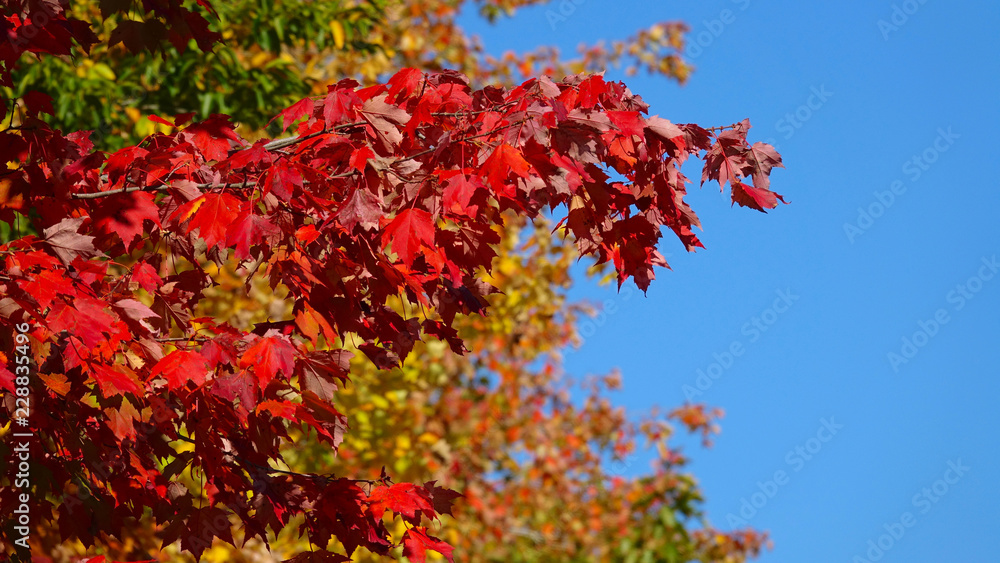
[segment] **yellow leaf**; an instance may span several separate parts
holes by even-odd
[[[270,54],[266,52],[261,52],[254,55],[251,59],[251,67],[259,67],[263,66],[272,58]]]
[[[182,222],[188,219],[197,212],[198,209],[204,204],[206,200],[203,195],[192,202],[190,202],[191,208],[184,213],[180,218],[179,221]]]
[[[397,448],[405,451],[410,449],[412,445],[409,435],[402,434],[397,437]]]
[[[141,114],[139,110],[133,107],[128,107],[124,109],[124,110],[129,119],[134,123],[139,121],[141,117]]]
[[[156,128],[156,124],[148,119],[142,117],[136,124],[136,130],[137,134],[143,137],[149,136],[155,132]]]
[[[339,21],[334,20],[329,23],[330,30],[333,36],[334,42],[337,48],[343,48],[345,43],[345,32],[343,26]]]
[[[224,544],[220,544],[213,547],[204,553],[203,558],[210,563],[221,563],[232,559],[232,555],[229,549]]]
[[[379,395],[373,395],[371,398],[371,402],[376,408],[384,410],[389,408],[389,404],[388,400],[384,397]]]
[[[103,63],[97,63],[90,69],[90,73],[106,80],[113,81],[116,79],[116,76],[112,69],[107,65]]]

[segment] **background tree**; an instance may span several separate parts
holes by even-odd
[[[557,416],[553,415],[553,420],[556,422],[552,422],[552,428],[560,428],[566,426],[566,420],[571,420],[569,421],[576,420],[570,415],[563,415]],[[687,498],[682,498],[682,501],[685,501],[675,506],[670,506],[670,514],[677,511],[674,509],[680,508],[682,512],[686,512],[683,507],[686,505],[690,506],[690,501],[698,499],[696,495],[694,496],[688,495]],[[515,393],[514,397],[516,398],[517,389],[521,387],[518,385],[513,385],[503,390],[503,394],[506,398],[502,400],[509,402],[511,398],[506,394],[511,393]],[[718,541],[718,538],[712,538],[705,544],[708,545],[717,544],[722,545],[722,542]],[[508,364],[515,367],[509,368],[516,371],[518,369],[517,366],[525,364],[518,364],[516,360]],[[538,379],[537,373],[532,380],[531,377],[527,380],[534,381],[537,383],[540,381],[544,381],[544,378]],[[535,403],[529,403],[529,407],[535,410],[531,411],[536,413],[531,416],[536,417],[537,415],[537,407],[531,407]],[[653,535],[646,535],[641,537],[646,541],[650,541],[650,538],[654,538],[655,534]],[[545,464],[552,463],[556,463],[552,461],[551,455],[546,458]],[[556,398],[557,394],[553,393],[551,396],[552,398],[553,404],[556,404]],[[663,497],[657,498],[656,499],[657,495],[652,495],[653,499],[663,502]],[[666,537],[667,545],[673,545],[673,541],[667,541],[671,539],[668,537]],[[576,552],[584,554],[589,553],[586,551],[580,551],[578,547]],[[547,392],[541,391],[540,397],[545,397]],[[483,471],[483,468],[477,468],[473,470],[473,474],[476,471]],[[676,482],[670,486],[672,490],[676,489]],[[516,527],[514,528],[509,528],[516,534],[518,531]],[[425,401],[424,404],[431,404],[429,405],[434,406],[434,400],[429,403]],[[688,412],[683,414],[689,415],[696,414],[698,413]],[[601,544],[594,544],[594,548],[598,548]],[[599,467],[599,465],[595,466],[591,463],[591,470],[594,467]],[[492,366],[494,370],[500,369],[496,366]],[[546,403],[546,399],[542,399],[542,404]],[[563,405],[563,408],[569,408],[568,405]],[[670,479],[676,479],[676,477],[670,477],[666,482]],[[504,412],[499,410],[493,409],[497,412]],[[475,434],[470,434],[469,436],[475,437]],[[595,503],[594,507],[595,506],[600,506],[600,504]],[[456,398],[452,397],[448,400],[453,400]],[[544,389],[544,385],[540,387],[540,389]],[[486,400],[486,404],[490,404],[490,402]],[[746,549],[744,546],[739,549]],[[448,390],[448,388],[441,388],[445,390]],[[683,527],[679,529],[683,532]],[[496,364],[499,365],[508,365],[506,364]],[[593,412],[601,412],[599,408],[598,411]],[[484,347],[484,349],[488,349],[488,347]],[[496,529],[503,529],[503,527],[499,527],[501,528]],[[587,443],[585,441],[580,443]],[[608,545],[604,543],[605,547]],[[497,505],[490,505],[493,506],[499,506]],[[736,189],[742,189],[741,187]],[[484,327],[478,327],[481,329]],[[434,408],[440,408],[439,406]],[[502,498],[501,496],[496,498]],[[571,407],[569,410],[572,411]],[[424,441],[427,442],[426,438]],[[610,497],[604,497],[607,498],[612,498]],[[534,399],[537,400],[537,397]],[[697,417],[694,418],[697,420]],[[662,434],[662,431],[659,432]],[[518,378],[513,378],[516,379]],[[506,413],[509,414],[511,413]],[[585,418],[587,417],[582,417]],[[551,435],[550,438],[551,440]],[[704,543],[706,542],[701,542]]]
[[[5,97],[16,98],[29,90],[75,92],[54,100],[55,123],[65,131],[92,130],[95,147],[115,150],[166,127],[149,120],[149,114],[170,115],[194,111],[198,120],[216,112],[237,114],[241,134],[253,139],[278,108],[290,105],[305,96],[325,94],[326,85],[349,76],[369,85],[407,66],[429,70],[454,69],[470,76],[476,84],[499,83],[507,85],[541,74],[557,77],[584,72],[599,72],[613,65],[624,65],[632,74],[643,68],[684,82],[690,69],[681,59],[683,24],[665,21],[610,45],[582,45],[578,57],[563,58],[557,49],[544,46],[525,54],[508,53],[497,60],[455,22],[460,10],[477,8],[474,3],[436,0],[400,1],[273,2],[262,0],[238,0],[214,5],[218,18],[208,23],[225,41],[211,45],[211,51],[167,44],[162,55],[128,48],[141,45],[138,38],[120,31],[112,36],[119,22],[141,19],[134,11],[111,11],[109,1],[79,0],[69,5],[69,13],[89,22],[98,22],[97,36],[107,40],[96,43],[87,55],[76,49],[74,59],[47,57],[14,71],[13,87],[3,89]],[[476,3],[480,12],[491,20],[537,1]],[[280,131],[276,124],[268,133],[273,136]]]

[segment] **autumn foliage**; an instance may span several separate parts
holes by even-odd
[[[648,115],[648,106],[623,85],[594,74],[554,81],[544,75],[512,88],[471,86],[468,77],[453,71],[426,73],[408,67],[371,87],[347,78],[276,113],[284,138],[250,142],[238,135],[231,117],[217,113],[196,123],[190,114],[150,117],[168,130],[111,153],[95,150],[87,132],[61,132],[41,118],[53,112],[50,94],[33,91],[23,95],[24,119],[1,133],[0,221],[15,224],[28,218],[36,233],[0,246],[0,321],[7,336],[27,324],[31,345],[32,513],[39,523],[90,546],[105,533],[114,536],[146,516],[160,524],[158,535],[199,557],[217,538],[231,543],[237,526],[244,540],[283,530],[294,516],[310,547],[292,561],[344,561],[360,547],[379,555],[399,546],[410,561],[422,561],[430,549],[451,560],[452,546],[429,533],[427,524],[452,511],[457,494],[432,481],[395,483],[390,473],[372,476],[307,473],[288,469],[283,448],[301,428],[335,451],[349,429],[335,392],[350,379],[353,349],[380,370],[401,366],[419,342],[441,340],[455,353],[467,352],[455,319],[487,315],[494,287],[489,282],[504,225],[550,213],[561,217],[551,236],[572,238],[579,253],[613,266],[619,287],[630,278],[644,291],[666,261],[656,249],[665,226],[690,250],[702,245],[691,228],[701,225],[684,198],[688,181],[680,167],[690,158],[702,161],[702,180],[730,186],[733,202],[764,212],[779,202],[767,179],[781,159],[769,145],[747,142],[748,121],[711,129]],[[85,22],[66,18],[59,3],[44,1],[4,2],[0,82],[6,86],[23,53],[63,56],[74,42],[85,49],[97,40]],[[272,289],[285,287],[293,304],[291,318],[242,328],[196,312],[206,290],[218,284],[209,271],[232,260],[246,280],[265,278]],[[147,0],[145,22],[120,22],[114,36],[132,51],[160,49],[165,39],[179,49],[192,39],[204,50],[217,40],[201,11],[177,0]],[[5,419],[13,418],[16,375],[0,367]],[[6,515],[17,503],[12,486],[2,489],[0,503]],[[346,554],[325,550],[334,539]]]

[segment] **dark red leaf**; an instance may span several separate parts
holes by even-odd
[[[148,220],[153,225],[160,227],[159,209],[150,193],[136,191],[118,195],[113,198],[105,198],[92,215],[96,227],[104,233],[114,233],[124,243],[126,251],[130,251],[136,240],[145,233],[144,221]]]
[[[243,210],[227,230],[226,245],[235,248],[235,257],[240,260],[246,259],[249,255],[249,248],[274,239],[280,235],[280,229],[265,217],[251,212],[251,210]]]
[[[340,221],[349,231],[353,230],[354,226],[360,224],[363,229],[370,230],[378,226],[379,220],[383,215],[378,198],[368,190],[363,188],[357,188],[341,208],[337,216]]]

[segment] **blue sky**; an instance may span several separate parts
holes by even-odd
[[[690,397],[726,409],[722,433],[709,451],[688,445],[713,524],[728,529],[729,515],[770,533],[776,547],[758,560],[764,563],[995,561],[1000,499],[998,340],[1000,336],[999,196],[992,139],[1000,125],[1000,2],[939,0],[810,2],[739,0],[669,3],[631,1],[565,0],[575,10],[553,26],[545,14],[559,3],[521,11],[492,27],[470,16],[462,20],[494,54],[551,43],[571,51],[581,41],[622,38],[657,21],[684,20],[692,27],[696,71],[684,88],[657,76],[626,77],[610,68],[606,76],[625,82],[651,105],[651,112],[676,122],[723,125],[750,117],[752,140],[771,141],[782,153],[787,169],[774,171],[772,187],[791,203],[767,214],[731,206],[715,185],[693,190],[688,200],[702,219],[705,249],[691,255],[668,236],[662,247],[674,271],[661,270],[645,298],[637,290],[627,296],[582,280],[572,297],[615,301],[617,310],[594,329],[581,349],[566,354],[567,370],[578,376],[621,368],[626,386],[613,399],[638,414],[656,404],[672,408]],[[630,459],[629,473],[646,471],[648,458]],[[699,370],[717,375],[699,382]],[[724,356],[735,346],[740,356]]]

